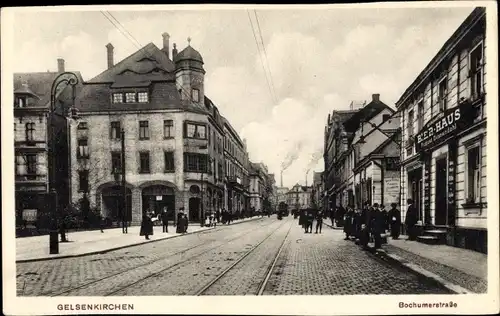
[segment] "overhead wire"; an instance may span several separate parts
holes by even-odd
[[[269,76],[272,90],[274,95],[275,101],[279,100],[278,99],[277,97],[275,88],[272,74],[270,66],[267,55],[267,52],[264,43],[262,33],[258,16],[256,10],[254,10],[254,13],[257,24],[259,36],[260,36],[261,43],[263,50],[265,59],[267,66],[267,68],[269,72]]]
[[[266,81],[269,91],[272,101],[272,102],[277,103],[275,96],[273,93],[268,77],[268,76],[264,62],[262,58],[262,56],[258,40],[256,34],[254,26],[249,10],[247,10],[247,12],[250,24],[256,45],[257,45],[257,53],[258,51],[260,61],[263,68]]]

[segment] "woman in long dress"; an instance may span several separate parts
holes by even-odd
[[[145,212],[142,219],[140,231],[140,236],[145,236],[145,239],[148,240],[150,239],[149,236],[153,235],[153,225],[150,214],[146,212]]]

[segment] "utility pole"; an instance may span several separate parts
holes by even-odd
[[[204,195],[203,182],[204,168],[206,167],[202,167],[201,176],[201,207],[200,222],[200,226],[203,227],[204,225]]]
[[[121,161],[122,185],[124,206],[122,212],[122,233],[126,234],[128,231],[126,219],[127,213],[127,197],[126,178],[125,174],[126,170],[125,161],[125,133],[123,127],[121,130]]]

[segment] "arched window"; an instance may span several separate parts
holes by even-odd
[[[26,141],[33,141],[34,139],[35,123],[29,122],[30,123],[26,123]]]

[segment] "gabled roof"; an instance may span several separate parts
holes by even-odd
[[[38,98],[34,103],[34,106],[41,107],[46,107],[50,105],[51,90],[53,82],[60,73],[56,72],[33,72],[29,73],[14,73],[14,91],[22,89],[23,84],[26,84],[27,86]],[[76,92],[78,94],[80,87],[83,82],[83,79],[80,72],[72,72],[78,77],[79,81]],[[58,88],[59,94],[63,88],[68,87],[62,83]]]
[[[385,109],[389,109],[392,113],[396,112],[384,103],[378,100],[373,100],[365,106],[354,113],[349,119],[344,121],[343,124],[346,131],[351,133],[355,132],[358,127],[361,120],[365,121],[369,121]]]
[[[172,78],[175,70],[175,64],[168,58],[166,54],[159,49],[155,44],[150,43],[145,46],[116,64],[111,68],[106,70],[100,74],[88,81],[88,83],[104,83],[115,82],[117,76],[129,73],[130,75],[134,74],[139,75],[155,73],[158,80],[165,79],[160,75],[172,74],[168,77]]]

